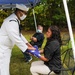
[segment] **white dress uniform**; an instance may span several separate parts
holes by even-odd
[[[16,15],[14,14],[11,15],[7,18],[5,19],[1,27],[0,32],[0,75],[9,75],[9,68],[10,60],[12,49],[15,44],[23,51],[21,52],[25,52],[28,47],[26,44],[28,41],[24,38],[22,34],[21,33],[21,38],[19,35],[19,27],[18,20],[20,22]]]

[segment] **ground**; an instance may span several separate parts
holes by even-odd
[[[33,59],[30,63],[26,63],[23,55],[19,48],[16,46],[14,46],[12,53],[10,67],[10,72],[11,74],[9,75],[31,75],[30,70],[30,66],[33,61],[39,60],[39,59],[33,56],[32,55]],[[32,31],[22,31],[23,35],[27,38],[28,41],[30,41],[30,37],[36,32]],[[61,37],[64,33],[68,33],[68,30],[63,31],[61,33]],[[42,46],[42,48],[45,46],[46,38]],[[45,31],[44,34],[46,33]]]

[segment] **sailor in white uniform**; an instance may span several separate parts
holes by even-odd
[[[21,52],[25,52],[27,49],[34,50],[35,50],[35,48],[31,46],[28,42],[23,36],[20,32],[19,29],[20,20],[24,20],[26,18],[27,12],[29,9],[29,8],[22,4],[16,4],[16,8],[15,13],[14,13],[5,19],[1,27],[0,32],[0,75],[10,75],[9,71],[10,59],[13,46],[16,45],[23,51]]]

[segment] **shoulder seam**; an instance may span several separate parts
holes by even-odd
[[[9,22],[13,21],[18,22],[15,20],[9,20]]]

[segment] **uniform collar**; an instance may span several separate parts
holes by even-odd
[[[11,14],[15,16],[14,17],[17,21],[18,19],[18,21],[20,25],[20,20],[18,18],[15,13]]]

